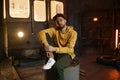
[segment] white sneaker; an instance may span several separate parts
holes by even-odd
[[[43,69],[45,70],[52,69],[50,68],[54,65],[55,61],[53,58],[49,58],[48,62],[43,66]]]

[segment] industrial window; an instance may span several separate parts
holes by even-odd
[[[28,0],[9,0],[9,11],[10,17],[15,18],[29,18],[30,12],[30,1]]]
[[[54,18],[52,17],[58,13],[64,13],[64,7],[63,2],[57,1],[51,1],[51,18]]]
[[[3,0],[3,15],[4,15],[3,17],[5,20],[6,16],[6,11],[5,2],[7,1]]]
[[[46,21],[46,8],[45,1],[36,1],[38,0],[34,1],[34,20],[37,21]]]

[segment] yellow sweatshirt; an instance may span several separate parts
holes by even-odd
[[[73,59],[75,57],[74,48],[76,41],[77,37],[77,33],[73,28],[72,26],[67,26],[67,29],[64,31],[57,30],[55,27],[47,28],[49,29],[41,30],[38,34],[38,36],[40,40],[42,43],[46,43],[47,42],[46,37],[46,35],[44,34],[48,33],[53,40],[55,44],[55,47],[57,47],[56,52],[57,53],[61,54],[65,54],[65,53],[70,55],[72,58]]]

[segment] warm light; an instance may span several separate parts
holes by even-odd
[[[118,46],[118,29],[116,29],[115,36],[115,48],[119,47]]]
[[[58,13],[62,13],[63,15],[64,11],[64,7],[63,2],[57,1],[51,1],[51,18],[53,18],[53,16],[54,16]]]
[[[22,38],[24,35],[24,33],[22,32],[18,32],[18,37]]]
[[[5,16],[3,16],[5,20],[6,16],[6,6],[5,8],[6,4],[5,6],[6,1],[4,0],[3,3],[3,11],[4,9],[3,14]]]
[[[9,0],[9,13],[11,17],[16,18],[29,18],[30,12],[30,0]]]
[[[46,8],[45,1],[34,1],[34,20],[37,21],[46,21]]]
[[[99,18],[95,17],[94,16],[93,21],[98,21],[98,19]]]
[[[109,78],[105,80],[120,80],[119,71],[115,70],[117,69],[113,69],[108,71],[108,75],[107,78]]]

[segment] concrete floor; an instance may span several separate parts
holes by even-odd
[[[115,66],[111,66],[99,64],[96,62],[96,58],[99,56],[97,52],[100,52],[89,48],[90,49],[83,51],[85,52],[81,52],[82,54],[83,55],[78,55],[76,58],[79,60],[80,64],[80,80],[120,80],[120,72]],[[22,63],[21,61],[21,66],[16,66],[16,68],[14,68],[11,64],[12,63],[8,61],[4,61],[4,64],[1,64],[0,67],[1,72],[0,75],[0,80],[14,80],[12,79],[17,80],[45,80],[45,71],[41,68],[44,63],[44,60],[30,60],[24,61],[24,59]],[[6,79],[1,79],[3,74],[8,78]],[[14,69],[19,73],[17,74]]]
[[[96,63],[96,60],[97,56],[100,56],[98,55],[87,55],[89,54],[80,56],[77,57],[80,62],[80,68],[84,70],[85,71],[85,75],[80,76],[80,80],[120,80],[120,72],[115,68],[117,67],[111,66],[107,66],[100,64]],[[21,80],[43,80],[45,79],[44,72],[43,70],[42,72],[41,65],[35,65],[37,66],[32,66],[22,67],[22,66],[17,68],[18,70],[18,72],[21,78]]]
[[[100,55],[89,55],[91,56],[87,55],[82,55],[84,56],[79,56],[79,60],[81,64],[80,63],[80,67],[84,69],[86,73],[86,79],[89,80],[120,80],[120,73],[116,68],[115,66],[108,66],[96,63],[96,58]]]
[[[89,48],[90,49],[83,51],[85,52],[81,52],[81,55],[78,55],[77,58],[79,60],[80,64],[80,80],[120,80],[120,71],[114,66],[108,66],[100,64],[99,65],[96,61],[96,58],[101,55],[97,55],[100,54],[99,51],[94,50]],[[0,80],[45,80],[45,71],[41,70],[43,69],[41,68],[44,62],[44,60],[32,60],[24,61],[23,59],[23,63],[22,61],[21,66],[14,68],[11,63],[11,61],[5,60],[7,61],[3,61],[0,65]],[[16,72],[17,70],[17,74]],[[4,78],[6,79],[3,79]]]

